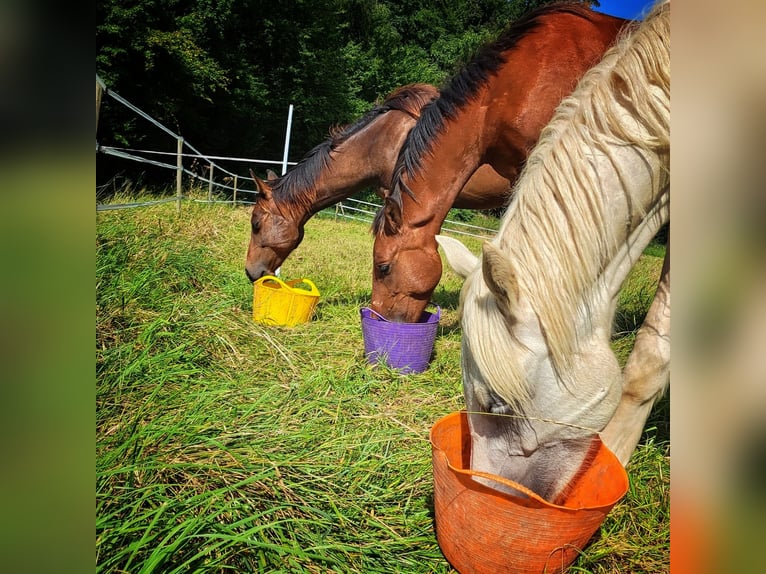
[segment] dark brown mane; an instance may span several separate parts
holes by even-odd
[[[557,13],[565,13],[589,19],[593,12],[582,4],[574,3],[558,3],[547,5],[529,12],[514,22],[495,40],[479,49],[473,57],[449,82],[441,91],[440,97],[422,110],[420,119],[414,128],[410,131],[401,150],[394,173],[392,190],[389,197],[400,205],[402,189],[412,197],[412,191],[400,180],[405,172],[410,179],[420,170],[422,157],[431,152],[432,140],[444,130],[445,120],[453,118],[459,110],[475,97],[478,92],[506,61],[509,52],[515,48],[519,41],[539,26],[541,17]],[[383,232],[382,212],[379,212],[373,224],[373,233]]]
[[[315,183],[317,175],[328,167],[331,158],[330,153],[347,139],[361,130],[381,115],[389,111],[396,110],[402,111],[414,117],[419,116],[421,108],[438,97],[439,93],[436,87],[426,84],[412,84],[398,88],[388,95],[382,103],[377,105],[353,123],[331,129],[329,138],[309,151],[295,167],[271,183],[275,201],[296,205],[310,206],[315,190]]]

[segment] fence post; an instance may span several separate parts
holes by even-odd
[[[234,207],[236,206],[237,196],[237,188],[238,176],[234,174],[234,185],[233,198],[233,202],[232,206]]]
[[[96,80],[96,134],[97,132],[101,103],[103,91],[103,87],[97,75]]]
[[[180,216],[182,195],[183,155],[183,149],[184,141],[182,137],[177,137],[177,166],[176,181],[177,199],[176,211]]]
[[[289,105],[285,142],[283,157],[282,170],[282,176],[286,173],[287,169],[288,157],[290,140],[292,119],[293,113],[293,104]]]
[[[209,178],[208,198],[208,202],[212,202],[213,177],[214,175],[214,165],[211,161],[210,165]]]

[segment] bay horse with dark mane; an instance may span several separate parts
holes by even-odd
[[[442,266],[435,238],[458,192],[482,164],[489,164],[498,173],[512,182],[516,180],[529,153],[562,98],[572,92],[581,76],[601,59],[627,21],[593,11],[580,4],[555,4],[530,12],[514,23],[494,42],[484,47],[443,89],[439,98],[424,108],[416,125],[408,134],[397,162],[392,188],[374,222],[372,309],[393,321],[412,322],[418,321],[441,277]]]
[[[429,84],[413,84],[399,88],[357,121],[342,128],[332,130],[330,137],[307,153],[298,165],[281,177],[272,176],[266,181],[252,175],[258,189],[251,214],[251,233],[245,268],[247,275],[252,282],[266,274],[272,274],[302,241],[305,223],[317,212],[346,198],[367,187],[375,187],[382,198],[387,193],[399,151],[406,135],[414,125],[423,107],[435,99],[440,92]],[[453,201],[455,208],[488,209],[503,206],[510,192],[510,183],[486,166],[473,175]]]

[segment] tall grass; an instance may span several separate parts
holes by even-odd
[[[249,218],[247,208],[185,202],[179,218],[172,203],[135,210],[100,212],[97,216],[97,312],[96,351],[97,397],[96,544],[98,572],[360,572],[453,572],[440,551],[434,534],[429,429],[437,418],[463,407],[460,371],[460,332],[456,308],[461,281],[447,270],[433,298],[443,309],[435,357],[426,373],[407,376],[365,364],[358,308],[369,302],[372,238],[363,223],[314,217],[307,226],[305,240],[281,268],[287,278],[311,277],[322,293],[314,321],[291,329],[261,326],[252,322],[252,288],[243,273]],[[664,572],[668,571],[669,437],[656,429],[667,425],[668,409],[660,404],[630,465],[631,491],[615,508],[571,571],[579,572]],[[621,307],[630,317],[645,312],[646,296],[662,260],[647,256],[647,271],[637,274]],[[620,327],[629,342],[634,326],[629,320]],[[480,242],[468,240],[469,247],[478,252]]]

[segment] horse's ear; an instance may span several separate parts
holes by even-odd
[[[457,274],[464,279],[475,269],[478,263],[478,258],[464,245],[458,240],[447,236],[437,235],[434,237],[444,251],[448,263]]]
[[[250,169],[250,174],[256,186],[257,192],[261,195],[267,200],[271,200],[272,198],[271,189],[269,184],[263,180],[256,176],[252,169]]]
[[[269,169],[267,169],[267,181],[272,181],[278,179],[279,176],[273,170]]]
[[[512,319],[514,315],[514,309],[517,305],[519,294],[517,277],[509,259],[496,247],[490,242],[483,243],[482,271],[485,282],[495,297],[499,308],[506,318]]]
[[[389,232],[397,234],[402,224],[402,218],[401,205],[387,196],[384,201],[383,210],[383,215],[385,219],[385,224]]]

